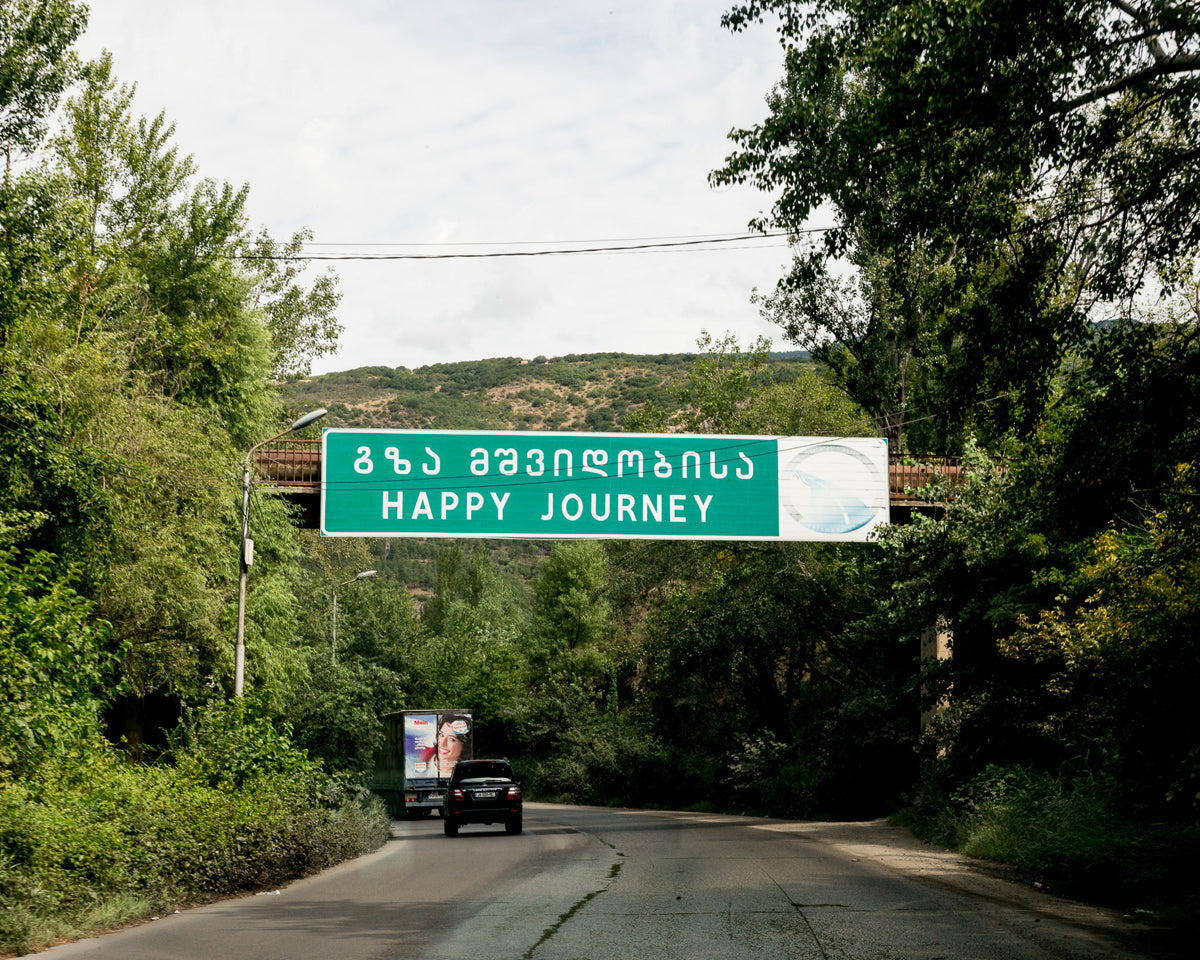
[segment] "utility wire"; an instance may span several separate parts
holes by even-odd
[[[365,261],[523,258],[572,255],[679,250],[686,249],[700,251],[717,244],[740,243],[792,236],[794,232],[755,233],[726,236],[699,237],[691,239],[633,242],[606,244],[602,241],[584,247],[550,247],[534,250],[494,250],[479,252],[411,253],[309,253],[269,255],[248,253],[236,255],[235,259],[246,261]],[[321,247],[328,246],[442,246],[442,244],[329,244],[315,243],[307,246]],[[804,232],[823,232],[825,228],[815,228]],[[467,246],[484,244],[445,244],[449,246]]]
[[[536,246],[558,247],[567,245],[584,244],[592,245],[601,244],[624,245],[656,242],[705,241],[719,242],[742,238],[744,233],[734,234],[724,232],[709,234],[645,236],[637,237],[609,237],[572,240],[549,239],[541,240],[461,241],[421,242],[389,241],[310,241],[301,245],[305,247],[503,247]],[[766,236],[756,232],[750,236]]]

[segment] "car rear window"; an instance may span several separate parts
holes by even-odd
[[[461,762],[455,766],[454,779],[458,781],[481,779],[512,779],[512,771],[510,765],[501,763]]]

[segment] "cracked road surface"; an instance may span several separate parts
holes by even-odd
[[[919,843],[905,830],[878,821],[864,824],[822,824],[716,815],[525,804],[525,834],[512,838],[496,827],[467,826],[456,840],[444,837],[439,819],[395,822],[392,840],[380,851],[278,890],[180,912],[118,932],[54,948],[38,955],[46,960],[77,958],[156,960],[221,957],[225,960],[438,960],[473,957],[537,960],[712,960],[751,957],[761,960],[991,960],[1119,960],[1164,955],[1158,948],[1136,946],[1144,931],[1114,913],[1066,901],[990,875],[965,859]]]

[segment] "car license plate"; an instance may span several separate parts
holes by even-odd
[[[481,790],[475,792],[474,795],[476,799],[494,799],[499,792],[495,790]]]

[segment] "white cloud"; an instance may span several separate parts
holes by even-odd
[[[208,0],[202,5],[151,0],[93,0],[90,27],[80,47],[86,56],[110,49],[121,80],[138,83],[137,109],[150,115],[163,109],[177,124],[177,140],[205,176],[251,185],[249,213],[280,239],[305,226],[323,243],[409,244],[530,242],[552,247],[568,242],[740,232],[768,199],[747,189],[712,190],[706,176],[731,149],[726,132],[763,118],[763,98],[779,75],[780,54],[770,25],[736,36],[718,25],[728,0],[646,0],[642,2],[449,0],[441,4],[312,0]],[[736,332],[743,341],[774,332],[748,301],[752,287],[772,287],[789,257],[785,247],[760,244],[758,249],[476,260],[346,262],[337,265],[344,297],[339,316],[346,328],[339,353],[316,363],[316,373],[368,365],[409,366],[486,357],[614,351],[657,353],[691,350],[702,329]]]

